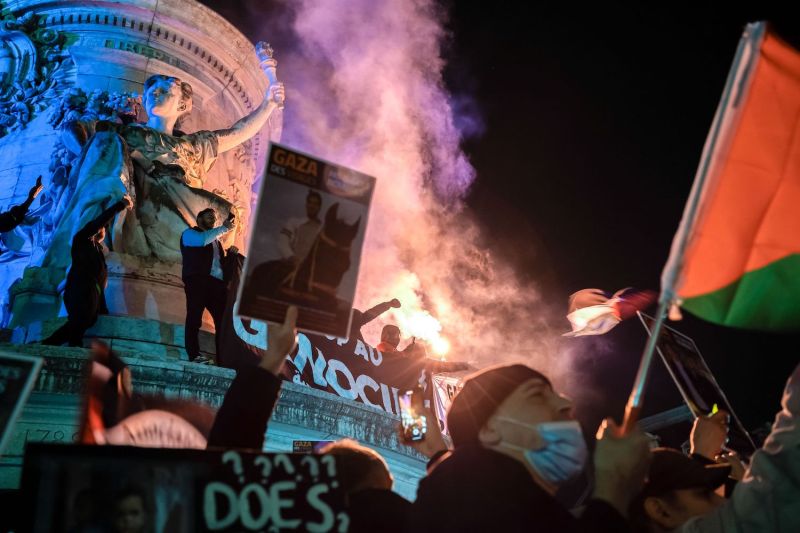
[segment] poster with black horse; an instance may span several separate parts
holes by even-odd
[[[347,338],[371,199],[375,186],[375,177],[272,143],[261,188],[238,300],[237,315],[282,324],[288,305],[296,305],[299,310],[297,329],[328,336]]]

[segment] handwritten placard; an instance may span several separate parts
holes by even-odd
[[[304,530],[312,532],[347,531],[349,518],[344,509],[344,491],[337,473],[335,457],[309,454],[258,454],[231,450],[223,451],[173,450],[114,446],[54,445],[32,444],[27,448],[24,462],[22,488],[28,507],[29,526],[32,530],[67,531],[78,519],[75,501],[90,498],[95,517],[79,516],[84,522],[111,529],[121,517],[137,514],[148,531],[192,532],[196,531],[221,532]]]

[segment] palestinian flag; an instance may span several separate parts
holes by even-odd
[[[718,324],[751,329],[782,331],[800,331],[800,53],[770,31],[763,22],[748,26],[743,36],[707,141],[691,194],[662,277],[662,289],[678,304],[699,317]]]

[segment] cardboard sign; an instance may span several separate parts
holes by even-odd
[[[9,440],[15,423],[20,414],[35,384],[40,369],[42,365],[42,358],[30,356],[0,352],[0,456],[2,455]]]
[[[371,197],[375,186],[375,178],[272,143],[261,188],[236,313],[243,316],[282,324],[288,305],[298,305],[297,329],[347,339]]]
[[[724,393],[716,381],[693,340],[689,337],[667,326],[663,326],[657,345],[658,352],[691,412],[696,417],[707,416],[718,410],[724,410],[730,414],[729,437],[728,447],[744,455],[751,455],[755,450],[755,445],[733,410]],[[654,321],[653,317],[640,312],[639,316],[649,335]]]
[[[347,530],[349,519],[344,509],[344,491],[338,480],[335,457],[329,455],[261,454],[223,451],[175,450],[104,446],[33,444],[26,451],[23,468],[22,491],[27,507],[26,530],[55,532],[136,530],[157,532],[234,532],[299,530],[317,532]]]

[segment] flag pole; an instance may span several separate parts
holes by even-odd
[[[748,78],[758,57],[758,52],[767,24],[762,22],[748,24],[739,42],[713,122],[703,150],[690,195],[687,201],[679,228],[673,241],[670,256],[662,274],[661,292],[657,310],[626,407],[622,428],[623,434],[627,434],[635,427],[642,409],[644,393],[658,340],[668,311],[677,298],[674,292],[675,283],[683,265],[684,256],[690,233],[695,223],[708,178],[720,145],[727,141],[726,134],[731,131],[730,124],[735,116],[735,109],[742,99],[742,92],[746,91]]]

